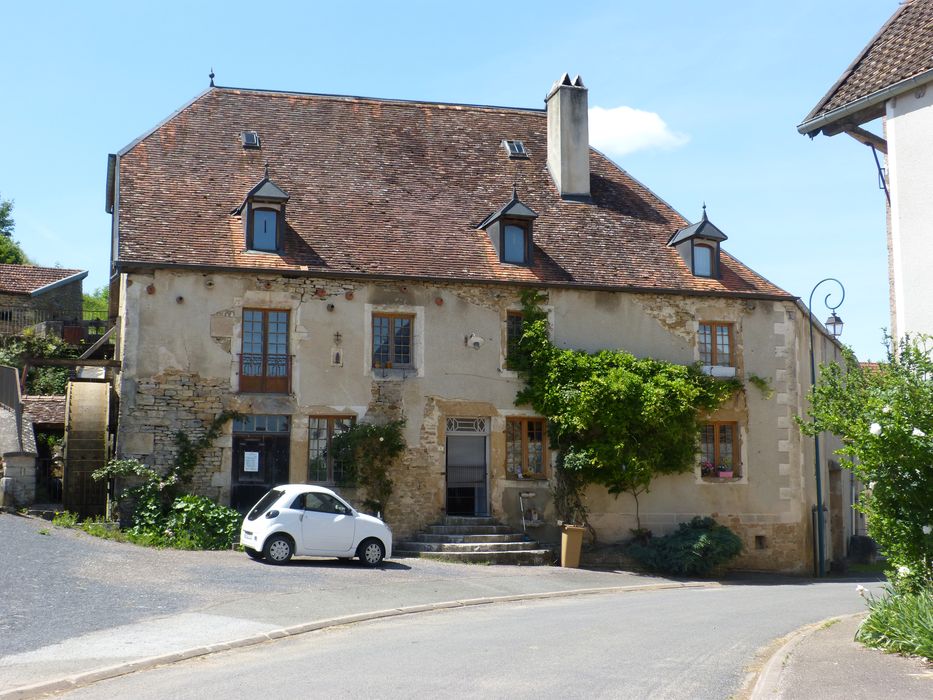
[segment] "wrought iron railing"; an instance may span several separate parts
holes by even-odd
[[[292,359],[290,355],[278,354],[244,353],[239,355],[240,373],[239,389],[241,393],[291,393],[291,369]]]

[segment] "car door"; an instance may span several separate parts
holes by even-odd
[[[351,551],[354,543],[355,527],[355,517],[350,509],[344,504],[329,494],[309,491],[305,496],[301,525],[302,553],[310,555],[327,554],[343,554]]]

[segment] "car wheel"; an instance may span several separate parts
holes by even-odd
[[[284,535],[278,534],[270,537],[266,542],[263,549],[263,554],[268,562],[278,565],[287,563],[291,558],[294,553],[294,547],[290,538]]]
[[[250,558],[255,560],[259,560],[263,559],[264,555],[263,553],[254,549],[248,547],[244,547],[244,550]]]
[[[385,549],[381,542],[375,539],[367,539],[361,543],[357,551],[360,560],[368,566],[373,567],[378,566],[383,560],[385,556]]]

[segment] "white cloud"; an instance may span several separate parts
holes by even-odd
[[[626,106],[607,108],[595,106],[589,110],[589,135],[591,145],[612,156],[621,156],[640,150],[655,148],[669,149],[684,145],[689,139],[688,135],[672,131],[657,113],[640,110]]]

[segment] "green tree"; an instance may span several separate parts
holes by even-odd
[[[523,295],[523,333],[513,365],[527,384],[516,396],[516,404],[529,404],[548,419],[550,441],[560,452],[560,469],[581,474],[583,483],[603,484],[611,494],[631,493],[636,501],[636,521],[639,517],[638,500],[657,475],[687,472],[695,466],[700,428],[700,412],[714,410],[741,385],[735,380],[719,381],[703,373],[697,366],[685,366],[647,358],[639,358],[620,350],[605,350],[595,353],[560,349],[551,342],[548,321],[539,304],[544,298],[534,292]]]
[[[11,239],[15,225],[12,216],[13,200],[4,200],[0,195],[0,235]]]
[[[86,315],[93,315],[93,318],[97,318],[106,319],[109,312],[109,286],[103,286],[89,294],[87,293],[83,294],[83,310]]]
[[[15,227],[15,223],[12,217],[13,200],[4,200],[0,196],[0,263],[22,265],[30,262],[25,253],[16,241],[12,238]]]
[[[811,394],[811,422],[798,421],[803,432],[811,436],[824,431],[837,435],[844,445],[837,452],[867,488],[861,495],[857,508],[867,515],[868,531],[878,544],[892,568],[890,576],[896,587],[903,590],[913,590],[933,584],[933,361],[930,357],[929,337],[923,336],[895,342],[889,339],[887,361],[875,366],[863,367],[851,351],[845,350],[842,364],[833,363],[821,368],[820,378]]]
[[[0,365],[12,366],[21,370],[27,358],[69,358],[77,356],[77,350],[57,336],[37,335],[30,331],[14,338],[0,349]],[[61,367],[38,367],[30,367],[26,380],[26,393],[33,395],[61,395],[65,394],[70,369]]]

